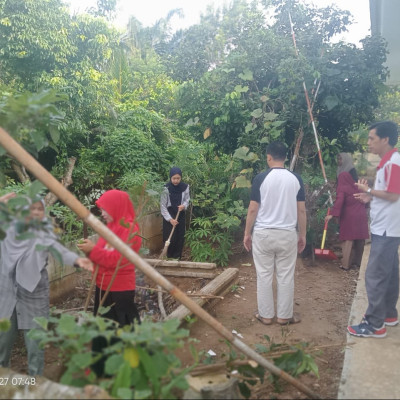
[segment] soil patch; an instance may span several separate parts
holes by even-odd
[[[223,300],[211,304],[207,309],[215,317],[227,328],[243,336],[243,341],[253,349],[258,344],[267,344],[265,334],[275,343],[292,343],[307,342],[310,347],[318,346],[321,351],[316,360],[319,368],[320,379],[309,373],[298,378],[323,398],[336,398],[344,359],[344,349],[346,342],[346,327],[358,277],[359,270],[342,271],[339,267],[339,261],[316,260],[314,264],[310,258],[298,259],[295,277],[295,311],[301,315],[302,322],[298,324],[282,327],[275,323],[269,326],[262,325],[254,316],[257,309],[256,292],[256,275],[252,257],[247,253],[234,254],[229,266],[239,268],[239,284],[233,287]],[[225,360],[229,349],[224,340],[210,327],[202,321],[197,321],[190,326],[190,336],[199,340],[194,346],[200,351],[214,350],[216,362]],[[288,384],[283,383],[283,392],[276,393],[267,378],[264,383],[256,386],[252,392],[252,398],[257,399],[271,398],[284,399],[306,398],[306,396]],[[55,306],[64,310],[69,310],[82,307],[85,301],[89,279],[88,274],[82,273],[80,281],[71,296]],[[21,335],[13,351],[10,368],[25,374],[27,369],[26,354]],[[49,379],[56,380],[62,368],[59,364],[57,349],[47,349],[46,354],[46,363],[44,375]],[[172,283],[185,292],[195,292],[209,282],[205,279],[181,278],[171,278]],[[154,292],[141,307],[143,313],[152,314],[157,306],[157,294]],[[179,353],[184,365],[188,365],[193,362],[188,348]],[[174,307],[173,301],[166,297],[165,302],[168,310]],[[157,315],[152,316],[157,320]]]

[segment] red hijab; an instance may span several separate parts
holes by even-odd
[[[96,201],[96,205],[100,208],[105,210],[114,220],[106,225],[114,233],[122,239],[126,239],[129,233],[139,232],[139,227],[135,220],[135,214],[134,207],[127,192],[113,189],[106,192]]]

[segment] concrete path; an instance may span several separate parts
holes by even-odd
[[[345,352],[344,364],[338,394],[338,399],[400,399],[400,325],[393,327],[387,327],[387,336],[381,339],[373,338],[360,338],[347,335],[347,344]],[[365,271],[369,255],[370,245],[366,245],[363,258],[355,296],[351,310],[349,320],[349,325],[358,324],[366,310],[367,306],[367,298],[365,286]]]

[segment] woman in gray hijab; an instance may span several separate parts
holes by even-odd
[[[35,234],[33,238],[18,240],[17,223],[12,223],[6,231],[6,237],[0,243],[0,319],[10,319],[11,327],[8,331],[0,333],[0,366],[9,367],[11,352],[18,330],[23,330],[28,357],[28,373],[33,376],[42,375],[44,366],[44,350],[38,347],[38,343],[27,336],[29,330],[39,326],[32,320],[36,317],[49,317],[49,282],[46,268],[50,247],[56,250],[60,255],[64,264],[77,266],[89,270],[94,269],[90,259],[80,257],[60,244],[54,234],[52,225],[45,217],[45,209],[43,200],[31,204],[28,220],[41,221],[40,228],[36,229],[34,224],[28,229]],[[0,198],[0,202],[7,202],[14,195],[8,194]]]
[[[339,153],[338,157],[336,198],[330,214],[326,216],[325,220],[328,221],[333,217],[337,217],[339,221],[339,238],[342,242],[342,263],[340,268],[347,271],[354,267],[360,267],[364,249],[365,241],[369,236],[367,211],[365,205],[354,198],[354,194],[358,193],[359,189],[354,184],[359,180],[353,163],[352,156],[348,153]]]

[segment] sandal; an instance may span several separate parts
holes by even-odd
[[[255,318],[263,324],[266,325],[271,325],[272,323],[272,319],[268,319],[261,317],[257,312],[254,316]]]
[[[295,313],[294,313],[292,317],[293,318],[288,319],[283,322],[277,321],[278,324],[284,326],[286,325],[300,323],[301,321],[301,319],[299,315]]]

